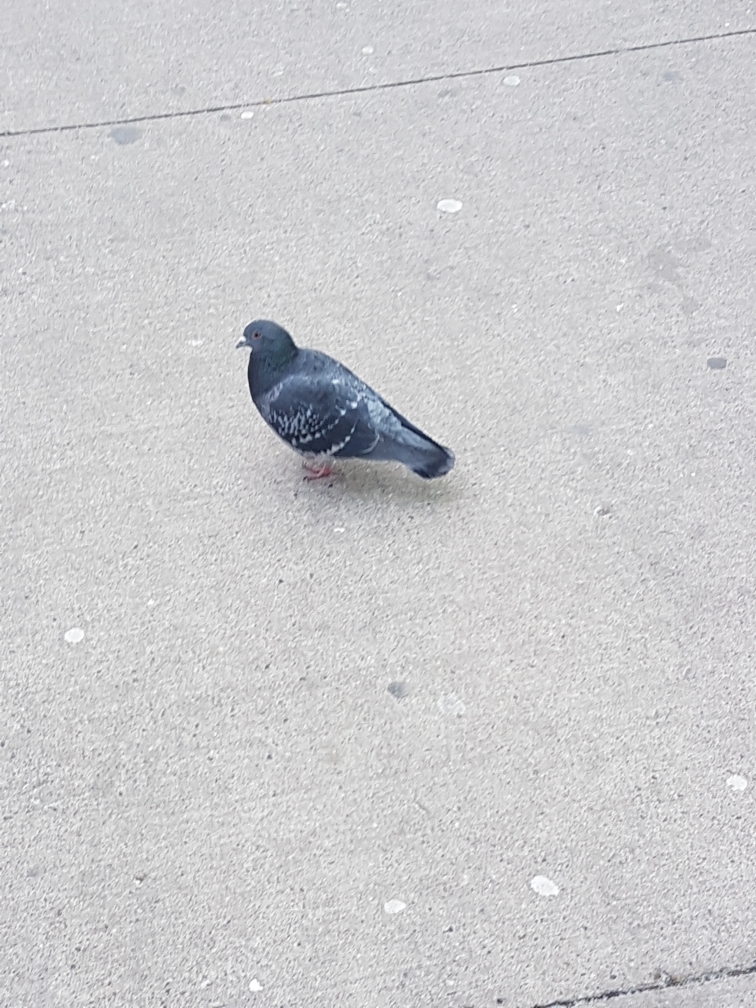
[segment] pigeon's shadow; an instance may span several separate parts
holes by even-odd
[[[304,480],[303,487],[314,490],[327,489],[330,495],[376,503],[382,498],[409,503],[448,503],[461,499],[460,484],[453,475],[432,480],[425,480],[411,473],[403,467],[350,460],[350,463],[341,463],[331,476],[309,483]]]

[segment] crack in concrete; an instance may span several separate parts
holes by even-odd
[[[714,981],[756,974],[756,961],[749,966],[726,968],[689,977],[677,977],[663,973],[659,982],[637,986],[633,988],[608,990],[597,994],[588,995],[536,1004],[531,1008],[577,1008],[582,1005],[596,1004],[625,996],[648,992],[695,986]]]
[[[498,74],[518,70],[555,65],[684,45],[756,34],[756,28],[733,31],[631,46],[613,48],[599,51],[466,71],[459,71],[436,75],[370,85],[255,100],[246,102],[213,106],[174,112],[157,113],[117,119],[49,126],[0,132],[0,138],[52,133],[84,129],[91,129],[189,117],[334,97],[346,96],[451,80]]]

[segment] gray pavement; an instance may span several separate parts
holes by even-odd
[[[2,467],[2,603],[0,1004],[423,1008],[611,1004],[647,1008],[756,1006],[756,905],[753,448],[756,425],[754,46],[756,13],[738,2],[658,11],[651,5],[471,9],[379,3],[256,7],[127,3],[118,10],[14,1],[7,7],[0,158],[3,322]],[[267,431],[248,398],[245,355],[233,350],[244,323],[272,316],[303,342],[336,355],[458,455],[451,477],[428,485],[397,467],[344,464],[338,479],[304,484],[298,459]],[[503,66],[510,70],[278,103],[278,99]]]

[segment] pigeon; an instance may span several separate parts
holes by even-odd
[[[247,325],[237,346],[251,349],[248,368],[248,380],[252,400],[263,418],[276,434],[305,458],[306,479],[317,479],[331,474],[333,458],[355,458],[400,462],[424,480],[444,476],[453,468],[455,459],[451,451],[434,441],[403,417],[378,394],[338,361],[321,352],[297,347],[289,333],[272,320],[256,320]]]

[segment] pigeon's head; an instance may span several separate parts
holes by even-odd
[[[261,354],[265,357],[277,358],[291,356],[296,350],[293,340],[287,331],[273,321],[267,320],[256,320],[247,325],[244,331],[242,339],[236,344],[236,348],[246,347],[251,349],[253,355]]]

